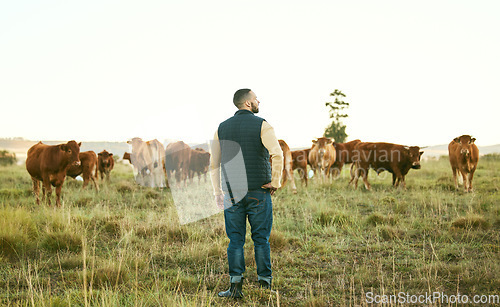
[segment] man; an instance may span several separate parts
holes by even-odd
[[[227,250],[230,280],[230,287],[227,291],[219,292],[218,296],[237,298],[242,297],[243,274],[245,270],[244,249],[247,217],[250,223],[259,283],[262,288],[270,289],[272,276],[269,238],[272,226],[272,205],[271,196],[280,186],[281,177],[283,166],[283,154],[273,129],[265,120],[253,114],[259,112],[259,102],[254,92],[249,89],[240,89],[234,93],[233,102],[238,109],[234,116],[221,123],[216,133],[212,144],[211,167],[211,176],[216,202],[220,209],[225,208],[224,213],[226,232],[230,242]],[[236,163],[238,155],[242,156],[241,163]],[[269,161],[270,156],[272,160],[272,171]]]

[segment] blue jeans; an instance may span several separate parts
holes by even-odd
[[[232,204],[230,196],[226,193],[224,201],[224,212],[226,232],[230,242],[227,250],[229,269],[229,274],[231,278],[231,282],[240,282],[245,270],[244,249],[246,230],[246,222],[247,216],[251,227],[251,235],[254,245],[255,258],[257,269],[258,279],[271,282],[272,276],[269,239],[271,231],[273,218],[272,213],[272,203],[270,193],[267,189],[250,190],[247,194],[239,203]]]

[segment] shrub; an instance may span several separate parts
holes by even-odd
[[[374,226],[376,226],[380,224],[385,224],[394,225],[395,223],[395,221],[393,217],[391,216],[385,216],[378,213],[374,213],[367,217],[367,224]]]
[[[108,288],[128,282],[129,278],[129,274],[124,267],[120,268],[118,264],[111,264],[98,268],[93,272],[87,271],[87,275],[86,279],[90,287],[90,281],[94,287],[103,289],[104,288]]]
[[[404,236],[404,232],[401,230],[397,228],[395,228],[391,226],[384,225],[379,227],[378,230],[379,235],[383,240],[388,241],[395,239],[400,239]]]
[[[452,222],[452,226],[457,228],[468,229],[488,229],[491,225],[486,221],[484,217],[479,215],[469,215],[464,217],[460,217],[456,219]]]
[[[323,211],[325,212],[320,212],[320,213],[316,219],[316,221],[319,225],[323,226],[327,226],[334,225],[342,227],[350,225],[352,222],[350,217],[346,214],[341,212],[331,211]]]
[[[82,243],[80,237],[74,234],[66,232],[56,232],[54,233],[48,233],[42,241],[41,246],[48,251],[53,252],[61,251],[80,252],[82,247]]]
[[[269,240],[272,249],[281,250],[285,248],[288,244],[288,240],[287,239],[283,233],[277,230],[272,230],[271,233]]]
[[[480,158],[481,160],[494,161],[500,161],[500,154],[498,153],[490,153],[485,155]]]
[[[1,150],[3,151],[0,151],[0,165],[11,165],[17,163],[17,159],[15,154],[13,153],[9,153],[9,152],[5,150]]]

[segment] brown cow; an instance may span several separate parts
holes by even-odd
[[[289,179],[291,181],[292,189],[292,193],[296,194],[297,192],[296,184],[295,183],[293,173],[293,161],[291,151],[289,147],[285,141],[280,139],[278,141],[283,153],[284,160],[283,163],[282,186],[283,187],[285,186]]]
[[[124,160],[128,160],[130,164],[131,163],[132,164],[131,154],[127,152],[125,152],[122,159]]]
[[[195,172],[199,177],[199,181],[202,174],[203,176],[204,174],[205,182],[207,182],[207,177],[206,175],[209,169],[210,159],[210,153],[200,148],[196,148],[195,150],[191,150],[191,156],[189,166],[189,176],[192,182]]]
[[[97,163],[98,161],[97,156],[94,151],[79,152],[79,158],[81,162],[80,165],[72,165],[67,171],[67,176],[75,178],[81,174],[84,180],[83,185],[84,189],[87,185],[91,179],[97,191],[99,191],[98,185],[96,181],[96,177],[98,176],[97,169]]]
[[[45,193],[47,193],[47,200],[49,205],[52,192],[51,184],[56,188],[56,205],[60,207],[60,197],[61,191],[66,175],[67,169],[72,165],[80,165],[79,155],[81,143],[77,143],[73,140],[65,144],[54,145],[50,146],[40,142],[32,146],[27,153],[26,168],[32,178],[33,184],[33,188],[37,203],[39,205],[39,183],[41,180],[43,185],[42,192],[43,190],[42,201],[45,197]]]
[[[187,184],[186,180],[189,176],[189,165],[190,165],[192,149],[188,145],[181,141],[168,144],[165,151],[165,166],[168,177],[171,178],[173,172],[175,172],[175,177],[178,184],[183,180],[185,185]]]
[[[126,143],[133,145],[132,146],[132,152],[130,156],[132,163],[137,172],[136,181],[141,185],[153,187],[168,187],[168,184],[165,179],[165,168],[164,164],[165,160],[165,150],[163,146],[159,141],[155,139],[145,142],[140,138],[136,137]]]
[[[113,154],[104,150],[102,152],[98,153],[98,169],[100,174],[101,180],[104,180],[104,175],[106,175],[106,179],[109,183],[110,178],[110,174],[111,170],[114,168],[114,161]]]
[[[350,184],[354,181],[355,189],[361,172],[366,189],[370,191],[371,187],[367,178],[370,167],[379,174],[385,170],[393,174],[393,186],[397,187],[401,181],[403,189],[406,187],[405,178],[410,169],[420,169],[420,158],[423,153],[418,146],[414,146],[410,147],[406,146],[388,143],[381,143],[361,142],[355,146],[353,158],[354,163],[351,167],[351,177]],[[353,172],[353,167],[356,170]]]
[[[338,177],[340,174],[344,165],[344,164],[353,163],[354,148],[357,144],[362,142],[358,139],[352,141],[344,143],[333,143],[336,151],[336,162],[332,165],[331,170],[333,176]]]
[[[332,165],[336,159],[336,153],[335,149],[332,144],[332,139],[323,137],[321,137],[316,140],[313,140],[313,146],[309,152],[308,159],[315,174],[319,170],[321,174],[325,177],[330,173],[330,169]]]
[[[458,190],[457,174],[460,172],[463,178],[464,188],[465,192],[473,192],[472,183],[474,173],[476,169],[479,157],[479,151],[477,147],[474,143],[476,140],[469,135],[463,135],[451,141],[448,147],[450,164],[452,169],[456,190]]]
[[[291,152],[293,164],[292,165],[292,169],[295,170],[297,169],[301,178],[303,183],[307,186],[308,182],[307,165],[311,165],[310,164],[308,160],[308,156],[311,149],[310,147],[309,149],[299,150],[293,151]]]

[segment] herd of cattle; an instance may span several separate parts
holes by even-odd
[[[311,148],[292,152],[284,140],[278,140],[284,155],[283,186],[290,180],[293,193],[297,190],[292,171],[297,170],[303,183],[308,186],[308,167],[321,178],[337,177],[345,164],[351,164],[349,185],[353,184],[356,189],[358,180],[361,176],[365,186],[369,191],[368,172],[373,168],[378,174],[384,171],[392,173],[392,184],[396,187],[400,185],[406,188],[405,177],[411,169],[419,169],[422,152],[419,146],[405,146],[396,144],[379,142],[363,142],[356,140],[345,143],[335,143],[330,138],[321,137],[314,140]],[[39,186],[42,181],[42,201],[47,193],[47,200],[50,205],[51,186],[56,187],[56,205],[60,206],[61,189],[66,176],[75,177],[82,175],[84,188],[91,180],[98,191],[98,175],[109,180],[110,173],[114,166],[113,154],[104,150],[96,155],[93,151],[80,152],[80,144],[70,140],[69,143],[49,146],[40,142],[29,148],[26,161],[26,168],[32,178],[34,195],[39,204]],[[139,138],[133,138],[129,143],[132,147],[132,152],[124,154],[123,159],[129,161],[135,169],[136,181],[143,186],[158,187],[169,187],[169,183],[174,177],[178,184],[186,183],[188,179],[192,181],[195,175],[201,176],[209,171],[210,153],[200,148],[193,149],[188,145],[181,141],[168,144],[166,148],[156,139],[146,142]],[[479,151],[474,143],[475,139],[468,135],[463,135],[452,140],[449,145],[449,157],[456,189],[458,189],[457,175],[462,175],[465,192],[472,192],[472,181],[479,157]]]

